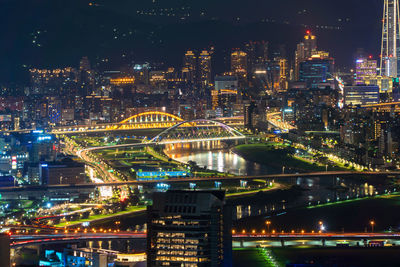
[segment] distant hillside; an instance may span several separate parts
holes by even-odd
[[[180,22],[172,21],[161,23],[156,18],[152,21],[145,20],[135,15],[134,1],[120,0],[103,0],[98,2],[86,0],[0,0],[0,36],[0,82],[27,82],[27,70],[31,67],[45,67],[76,66],[83,55],[88,55],[92,62],[101,63],[104,58],[110,59],[111,68],[135,60],[154,60],[163,61],[173,65],[180,65],[183,51],[190,48],[204,48],[211,44],[215,45],[217,50],[216,57],[223,58],[231,47],[239,47],[244,41],[262,39],[270,41],[273,45],[286,44],[288,54],[292,55],[296,45],[301,39],[305,28],[296,23],[288,25],[277,23],[250,22],[241,24],[234,24],[226,20],[189,20]],[[341,30],[315,30],[319,38],[319,47],[332,52],[337,58],[339,64],[348,64],[356,47],[363,47],[377,55],[379,44],[379,27],[374,18],[364,24],[359,23],[345,27]],[[219,60],[215,71],[224,71],[223,61]],[[143,4],[140,8],[147,7]]]

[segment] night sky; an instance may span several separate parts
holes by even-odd
[[[288,56],[292,56],[296,44],[300,41],[305,30],[310,28],[319,38],[319,48],[330,51],[337,60],[339,66],[350,65],[353,54],[358,47],[363,47],[368,53],[377,56],[379,52],[380,40],[380,21],[382,14],[383,0],[242,0],[161,0],[157,1],[141,0],[0,0],[0,83],[14,82],[23,84],[27,82],[27,69],[32,67],[47,68],[67,66],[77,66],[80,58],[86,54],[95,65],[105,58],[109,59],[109,64],[105,65],[97,64],[98,69],[116,68],[134,61],[156,61],[171,65],[179,66],[185,49],[202,49],[214,44],[220,59],[233,47],[238,47],[247,40],[270,40],[272,50],[280,45],[285,45]],[[216,66],[217,71],[224,71],[225,67],[221,59]]]

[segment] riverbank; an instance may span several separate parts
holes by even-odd
[[[288,210],[276,216],[260,216],[242,219],[234,223],[234,229],[244,229],[249,230],[247,225],[251,225],[253,229],[260,231],[265,227],[264,222],[266,218],[272,222],[271,229],[288,232],[293,230],[299,232],[302,230],[309,232],[318,230],[318,222],[322,220],[328,232],[357,232],[372,231],[369,222],[375,220],[375,231],[379,232],[392,230],[397,231],[399,227],[400,215],[396,212],[400,207],[400,194],[392,194],[390,195],[372,196],[347,200]]]
[[[362,247],[346,248],[335,247],[327,248],[306,247],[267,248],[242,248],[233,250],[233,267],[245,267],[250,266],[254,267],[277,266],[287,266],[287,264],[298,264],[298,266],[346,266],[361,267],[390,266],[397,266],[400,259],[400,248],[396,247],[376,248],[366,248]],[[313,263],[312,265],[308,264]]]
[[[316,171],[314,172],[325,171],[339,171],[348,170],[348,169],[337,166],[328,165],[328,166],[309,161],[305,159],[300,157],[294,156],[294,149],[288,146],[276,145],[276,143],[261,143],[259,144],[252,144],[240,145],[233,148],[232,151],[247,160],[281,169],[303,172]]]
[[[130,206],[125,211],[121,211],[113,214],[101,214],[89,216],[88,218],[79,220],[60,223],[54,226],[59,228],[80,226],[83,223],[87,222],[91,224],[94,223],[100,223],[117,219],[121,219],[122,217],[137,216],[144,215],[146,211],[146,206]],[[226,199],[230,201],[239,201],[243,198],[257,198],[257,196],[270,194],[274,194],[274,192],[282,192],[286,188],[283,184],[275,183],[264,188],[257,189],[251,190],[245,190],[240,192],[230,193],[226,193]]]

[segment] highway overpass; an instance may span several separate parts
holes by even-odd
[[[124,181],[114,182],[96,183],[74,184],[51,185],[29,186],[7,187],[0,187],[0,193],[15,192],[25,192],[31,190],[35,191],[52,190],[68,190],[75,189],[81,190],[107,186],[122,186],[129,185],[127,186],[142,185],[153,185],[159,183],[166,183],[170,184],[177,183],[190,183],[201,182],[218,181],[222,182],[225,181],[256,180],[272,180],[279,181],[280,179],[297,178],[303,178],[305,177],[310,178],[339,177],[356,175],[371,176],[400,176],[400,172],[367,172],[345,171],[330,171],[326,172],[299,173],[289,174],[275,174],[251,176],[236,176],[214,177],[209,177],[175,178],[159,180],[143,180]]]
[[[366,242],[374,240],[385,240],[397,245],[400,241],[400,233],[314,233],[298,233],[286,234],[282,234],[233,234],[232,239],[234,246],[247,246],[247,247],[264,245],[277,246],[285,246],[285,244],[293,244],[310,242],[313,244],[323,246],[330,241],[333,246],[337,242],[350,241],[357,241],[366,244]],[[142,232],[118,232],[116,233],[71,233],[27,235],[11,235],[11,248],[15,248],[34,245],[80,243],[80,242],[99,241],[128,240],[146,240],[146,233]]]

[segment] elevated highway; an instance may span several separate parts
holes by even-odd
[[[287,242],[292,242],[321,241],[321,245],[328,241],[358,241],[387,240],[396,241],[400,240],[400,233],[324,233],[308,234],[300,233],[296,234],[232,234],[232,241],[243,245],[247,241],[247,246],[258,245],[262,242],[272,242],[279,241],[278,246],[282,246]],[[71,233],[49,234],[27,235],[11,235],[11,248],[15,248],[33,245],[57,244],[68,243],[75,243],[93,241],[131,240],[136,239],[145,240],[147,236],[145,232],[118,232],[116,233]]]
[[[280,179],[297,178],[307,177],[308,178],[320,178],[340,176],[341,177],[354,175],[377,176],[400,176],[400,172],[367,172],[345,171],[331,171],[329,172],[296,173],[294,174],[275,174],[251,176],[237,176],[215,177],[204,177],[182,178],[177,178],[158,180],[146,180],[122,181],[114,182],[96,183],[76,184],[54,185],[30,186],[8,187],[0,187],[0,192],[14,192],[18,191],[22,192],[32,190],[54,190],[87,189],[108,186],[114,187],[112,186],[139,185],[153,185],[161,182],[164,183],[186,183],[201,182],[218,181],[222,182],[224,181],[255,180],[263,180],[261,179],[279,181]]]

